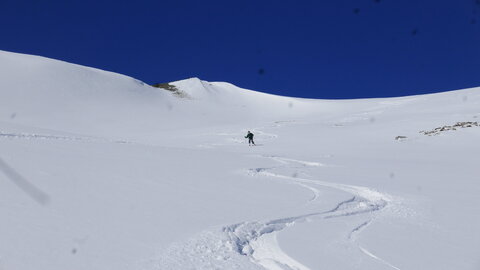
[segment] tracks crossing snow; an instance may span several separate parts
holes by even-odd
[[[366,187],[333,183],[279,174],[272,172],[275,168],[254,168],[247,171],[249,175],[275,178],[284,180],[301,186],[313,191],[314,197],[309,201],[316,200],[319,196],[319,186],[327,187],[346,192],[352,195],[350,199],[340,202],[332,209],[327,211],[315,212],[309,214],[263,222],[247,222],[225,227],[224,232],[228,233],[235,244],[239,253],[246,256],[250,256],[252,260],[270,270],[285,269],[297,269],[302,270],[308,268],[290,257],[279,248],[275,237],[278,232],[288,227],[312,218],[323,219],[342,217],[376,212],[385,208],[392,199],[392,197],[388,195]],[[304,166],[325,166],[320,163],[273,156],[263,156],[266,158],[270,158],[282,164],[287,167],[291,167],[296,164],[300,164]],[[352,235],[369,223],[353,228],[348,239],[352,239]],[[367,250],[360,246],[359,247],[361,251],[371,257],[384,263],[380,258],[371,256]]]
[[[262,268],[270,270],[309,270],[309,268],[282,251],[277,241],[277,234],[289,226],[312,220],[327,219],[358,215],[368,214],[369,220],[353,228],[348,235],[348,240],[355,244],[362,253],[375,260],[394,269],[399,270],[395,266],[382,259],[358,244],[355,236],[359,234],[362,230],[373,222],[372,214],[377,213],[388,207],[393,200],[392,196],[367,187],[334,183],[315,179],[301,178],[295,173],[291,176],[275,172],[280,168],[284,170],[295,169],[299,167],[321,167],[327,165],[313,161],[308,161],[276,156],[261,156],[275,161],[281,165],[277,167],[267,168],[253,168],[246,170],[246,174],[251,176],[278,179],[298,185],[311,191],[313,195],[308,202],[312,202],[320,198],[320,188],[325,187],[348,193],[352,196],[346,200],[338,202],[336,206],[329,210],[265,221],[249,221],[226,226],[216,233],[211,231],[205,232],[191,241],[187,244],[176,246],[175,251],[170,250],[162,258],[169,257],[170,265],[160,263],[160,269],[178,269],[195,265],[196,269],[222,269],[222,266],[228,265],[232,268],[253,269]],[[188,260],[178,258],[185,252],[191,252],[192,249],[187,247],[195,242],[197,246],[204,246],[196,253],[190,255]],[[254,263],[247,268],[243,265],[248,262]],[[175,258],[183,262],[180,268]],[[206,240],[203,238],[212,238],[212,234],[216,240]],[[276,138],[276,134],[272,134],[271,138]],[[200,258],[193,261],[192,258]]]
[[[35,140],[54,140],[71,141],[94,142],[98,142],[121,143],[130,143],[122,140],[114,140],[95,137],[85,136],[75,136],[73,135],[69,136],[59,135],[45,134],[29,133],[1,132],[0,130],[0,138],[11,139]]]

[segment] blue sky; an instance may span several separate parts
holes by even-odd
[[[316,98],[350,98],[399,96],[443,91],[480,86],[480,0],[339,0],[295,1],[227,1],[128,1],[0,0],[0,49],[10,51],[40,55],[125,74],[149,83],[167,82],[196,76],[209,81],[227,81],[242,87],[281,95]]]

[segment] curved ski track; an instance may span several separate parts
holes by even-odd
[[[318,162],[298,160],[290,158],[274,156],[260,156],[278,162],[281,166],[269,168],[249,168],[245,173],[253,177],[263,177],[277,179],[298,185],[311,191],[312,196],[309,202],[316,201],[319,197],[321,187],[327,187],[351,194],[351,198],[340,202],[330,210],[315,212],[308,214],[265,221],[250,221],[224,226],[220,232],[207,231],[184,243],[178,243],[164,253],[156,264],[157,269],[177,269],[182,268],[211,269],[250,269],[285,270],[310,270],[308,267],[292,258],[282,251],[277,242],[277,234],[284,229],[295,224],[315,219],[326,219],[357,215],[377,213],[389,206],[393,200],[392,196],[366,187],[334,183],[297,177],[296,173],[292,176],[275,173],[274,169],[291,169],[300,167],[316,167],[327,166]],[[348,240],[355,244],[360,251],[372,259],[393,269],[401,270],[395,266],[375,255],[356,242],[356,235],[373,222],[375,216],[368,215],[369,220],[353,228],[348,235]],[[269,135],[269,139],[276,138],[278,135],[261,132],[257,129],[253,129],[256,133]]]
[[[265,222],[245,222],[224,227],[223,231],[228,234],[235,247],[240,254],[250,257],[252,261],[270,270],[286,269],[299,270],[307,270],[309,268],[291,258],[278,247],[273,248],[276,244],[276,239],[269,236],[297,223],[306,221],[310,218],[324,219],[356,215],[376,212],[385,208],[392,201],[392,197],[388,195],[366,187],[333,183],[322,181],[283,175],[271,172],[274,168],[260,168],[248,169],[247,174],[254,176],[261,176],[280,179],[299,185],[308,189],[313,192],[313,197],[310,201],[316,200],[319,196],[320,190],[317,188],[322,186],[346,192],[353,196],[349,199],[338,203],[333,209],[326,211],[309,213],[309,214],[273,220]],[[319,163],[270,156],[263,156],[266,158],[270,158],[285,165],[286,168],[290,163],[301,164],[305,166],[324,166]],[[374,255],[364,248],[359,245],[357,246],[363,253],[376,260],[395,269],[399,269],[394,266]],[[353,229],[349,235],[349,240],[354,241],[353,235],[371,223],[372,219]]]

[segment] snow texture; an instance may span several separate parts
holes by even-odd
[[[379,99],[342,100],[318,100],[276,96],[244,89],[222,82],[208,82],[195,78],[169,83],[168,89],[153,87],[130,77],[41,57],[0,51],[0,260],[0,269],[98,270],[111,269],[185,270],[196,269],[288,270],[343,269],[446,269],[471,270],[480,268],[480,215],[480,188],[478,175],[480,88],[417,96]],[[257,146],[250,146],[244,137],[248,130],[254,133]]]

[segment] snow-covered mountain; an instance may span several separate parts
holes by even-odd
[[[480,88],[428,95],[381,99],[345,100],[317,100],[275,96],[239,88],[228,83],[208,82],[195,78],[174,82],[157,89],[127,76],[40,57],[0,51],[0,215],[0,269],[59,269],[153,269],[296,269],[480,269],[480,179],[478,175]],[[249,147],[244,136],[252,130],[257,145]]]

